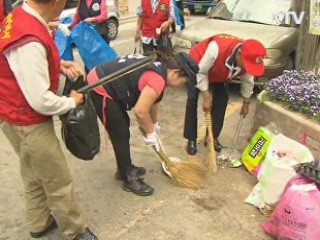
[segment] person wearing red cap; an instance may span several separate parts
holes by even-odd
[[[225,113],[228,101],[228,83],[232,78],[240,77],[241,83],[241,94],[243,97],[243,104],[239,115],[246,117],[249,111],[250,98],[253,92],[255,76],[260,76],[264,74],[264,66],[263,59],[266,55],[266,49],[259,41],[250,39],[245,41],[230,35],[216,35],[205,40],[194,46],[190,51],[190,55],[199,65],[199,72],[197,75],[197,83],[196,87],[188,86],[188,96],[185,119],[184,136],[188,141],[187,150],[188,154],[195,155],[197,151],[196,143],[197,135],[197,102],[200,91],[203,96],[203,111],[211,111],[213,122],[213,128],[215,141],[214,146],[216,151],[220,152],[223,147],[218,140],[220,134],[223,127]]]
[[[0,23],[3,22],[3,21],[8,13],[12,11],[12,5],[10,0],[0,0]]]

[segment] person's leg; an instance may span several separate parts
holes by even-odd
[[[120,172],[121,177],[124,182],[123,189],[127,191],[131,191],[138,195],[147,196],[145,195],[150,195],[153,193],[153,189],[138,178],[140,174],[136,172],[137,168],[132,165],[130,150],[130,119],[126,111],[115,101],[109,99],[105,99],[99,95],[94,92],[91,92],[90,95],[94,105],[96,109],[97,114],[107,130],[112,143],[117,163],[117,166]],[[104,99],[107,103],[103,104]],[[105,110],[102,109],[105,104]],[[105,114],[105,117],[102,115]]]
[[[219,137],[223,127],[225,115],[226,110],[229,98],[228,90],[228,86],[227,83],[216,83],[214,84],[210,84],[210,88],[212,92],[213,96],[212,114],[214,137],[217,141]]]
[[[31,166],[34,172],[42,186],[46,194],[48,207],[52,215],[56,221],[60,230],[66,235],[68,239],[73,239],[81,233],[84,232],[87,226],[82,215],[74,194],[72,179],[71,174],[54,129],[52,120],[45,123],[40,124],[29,130],[28,135],[25,139],[26,152],[30,156],[31,162]]]
[[[190,84],[187,84],[188,96],[186,107],[185,119],[184,132],[184,138],[188,139],[188,143],[187,150],[188,154],[192,155],[196,154],[197,150],[196,146],[197,134],[197,108],[198,104],[199,90]]]
[[[97,114],[100,120],[104,126],[108,133],[112,143],[116,159],[118,169],[120,170],[121,178],[124,179],[127,173],[130,169],[132,165],[129,142],[130,140],[130,132],[129,128],[130,124],[130,119],[126,112],[121,111],[120,107],[113,101],[109,100],[98,94],[93,91],[90,94],[93,103]],[[105,103],[102,101],[106,101]]]
[[[72,180],[70,172],[67,163],[60,146],[58,139],[55,134],[52,120],[43,123],[24,127],[15,127],[20,138],[20,150],[21,172],[25,187],[26,195],[28,220],[30,232],[42,232],[52,221],[52,216],[56,221],[60,230],[70,239],[74,239],[79,234],[85,230],[86,226],[74,195]]]
[[[179,9],[179,14],[181,22],[181,23],[184,25],[180,27],[182,31],[185,27],[185,26],[184,11],[183,13],[184,9],[184,4],[182,0],[180,1],[179,2],[178,0],[177,5]]]
[[[53,220],[50,214],[50,211],[46,203],[47,199],[43,188],[35,176],[31,166],[31,160],[27,153],[24,152],[22,144],[23,140],[23,136],[22,136],[17,133],[19,127],[14,127],[13,125],[3,121],[1,127],[4,133],[14,149],[20,159],[20,170],[23,182],[25,193],[26,216],[28,229],[30,233],[36,233],[41,232],[48,228],[53,222]]]
[[[153,45],[152,40],[150,44],[148,44],[142,43],[143,54],[144,53],[151,52],[155,50],[155,46]]]

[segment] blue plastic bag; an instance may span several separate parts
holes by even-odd
[[[81,22],[76,26],[74,27],[71,34],[73,41],[78,49],[80,55],[86,66],[89,71],[98,65],[115,59],[117,58],[117,54],[104,40],[99,33],[95,30],[94,26],[85,22]]]
[[[54,40],[58,48],[60,56],[61,59],[66,60],[72,61],[74,60],[72,46],[72,40],[71,36],[67,36],[60,30],[58,29],[57,28],[56,33]]]

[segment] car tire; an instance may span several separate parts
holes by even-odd
[[[118,34],[118,25],[119,25],[117,21],[114,19],[109,19],[105,22],[107,23],[108,33],[108,39],[111,41],[116,39]]]

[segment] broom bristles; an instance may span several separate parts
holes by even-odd
[[[206,170],[202,162],[202,161],[191,160],[187,160],[179,163],[174,164],[171,168],[170,171],[177,185],[184,187],[191,188],[195,189],[204,187],[206,178]]]

